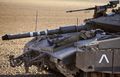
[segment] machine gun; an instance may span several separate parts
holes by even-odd
[[[80,11],[90,10],[94,10],[94,16],[92,17],[97,18],[103,16],[105,16],[107,11],[107,9],[112,8],[118,7],[117,6],[118,3],[119,5],[119,0],[114,0],[116,1],[109,1],[109,3],[107,5],[97,6],[89,8],[83,9],[73,10],[65,11],[68,13]]]

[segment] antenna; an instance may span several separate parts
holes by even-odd
[[[79,21],[78,23],[79,19],[77,17],[77,27],[79,23]],[[77,29],[77,31],[78,31],[78,30]]]
[[[38,19],[38,10],[36,10],[36,16],[35,27],[35,33],[37,31]],[[37,41],[37,36],[36,39]]]
[[[78,29],[79,19],[77,18],[76,20],[77,32],[78,34]],[[76,51],[78,51],[78,46],[77,44]],[[79,40],[80,39],[77,39],[77,43]]]
[[[35,31],[37,31],[38,19],[38,9],[36,12],[36,16],[35,27]]]

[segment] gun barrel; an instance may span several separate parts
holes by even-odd
[[[96,7],[93,7],[89,8],[76,10],[72,10],[66,11],[67,13],[72,12],[82,11],[89,10],[94,10],[95,8]]]
[[[2,35],[2,40],[7,40],[18,39],[22,38],[33,37],[45,35],[50,35],[59,34],[68,33],[75,32],[85,29],[85,27],[83,26],[78,26],[72,25],[74,26],[61,27],[57,29],[50,30],[37,32],[32,32],[17,34],[7,34],[3,36]]]
[[[22,38],[33,37],[38,36],[43,34],[43,32],[29,32],[27,33],[15,34],[7,34],[3,36],[2,35],[2,40],[6,40],[17,39]]]

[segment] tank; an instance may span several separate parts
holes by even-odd
[[[23,54],[14,57],[14,55],[9,56],[10,65],[13,67],[21,66],[23,63],[27,74],[29,72],[29,68],[33,65],[37,67],[38,67],[38,71],[44,70],[48,71],[53,70],[62,74],[66,77],[112,77],[110,76],[116,77],[120,77],[120,26],[120,7],[116,7],[119,2],[120,1],[111,1],[106,5],[100,6],[96,6],[91,8],[76,10],[71,10],[66,13],[71,12],[89,10],[94,10],[94,13],[93,18],[87,19],[84,20],[85,24],[83,25],[73,25],[69,26],[61,27],[57,29],[43,31],[37,32],[31,32],[19,34],[6,34],[2,36],[2,40],[10,40],[24,38],[30,37],[34,37],[32,40],[25,44]],[[106,13],[108,8],[112,8],[112,11],[108,14]]]

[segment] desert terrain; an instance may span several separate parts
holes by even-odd
[[[89,2],[85,1],[72,1],[56,0],[52,1],[48,0],[25,0],[0,0],[0,36],[4,35],[5,34],[9,34],[22,33],[26,32],[35,31],[36,22],[36,11],[38,11],[38,16],[37,29],[36,31],[40,31],[48,29],[52,29],[57,28],[61,26],[67,26],[77,24],[77,17],[80,25],[85,18],[89,18],[92,17],[92,11],[79,12],[73,13],[66,13],[67,10],[76,9],[80,9],[90,7],[98,4],[102,4],[103,3],[98,3],[93,1]],[[20,39],[8,41],[2,41],[0,38],[0,76],[5,75],[13,75],[24,74],[25,70],[24,70],[23,66],[14,68],[10,67],[9,62],[9,55],[13,55],[17,56],[23,53],[22,52],[24,45],[32,38],[26,38],[24,39]],[[31,67],[30,71],[31,71],[32,74],[41,74],[46,72],[38,72],[40,73],[37,72],[35,67]]]

